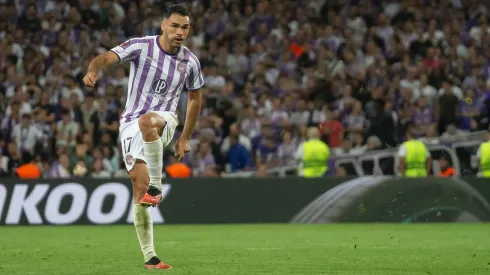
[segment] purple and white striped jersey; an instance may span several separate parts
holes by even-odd
[[[120,61],[131,61],[127,99],[125,108],[121,115],[121,124],[129,122],[150,111],[160,111],[175,112],[177,107],[180,95],[185,85],[188,91],[197,90],[203,86],[204,82],[199,61],[195,55],[186,47],[182,46],[176,54],[170,54],[165,52],[158,42],[159,36],[148,36],[140,38],[133,38],[111,49],[119,57]]]

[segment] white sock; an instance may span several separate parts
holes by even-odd
[[[156,140],[149,142],[144,141],[144,156],[148,167],[149,175],[150,180],[149,185],[154,187],[161,191],[162,185],[161,179],[162,181],[163,159],[163,144],[160,138]]]
[[[153,225],[150,213],[148,208],[143,207],[138,204],[134,204],[133,208],[134,222],[141,249],[143,253],[145,262],[149,261],[153,257],[157,255],[154,250],[153,241]]]

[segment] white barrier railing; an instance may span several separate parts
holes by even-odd
[[[450,156],[455,170],[458,176],[460,173],[460,162],[456,150],[459,148],[469,148],[480,145],[486,139],[486,131],[480,131],[452,137],[440,137],[436,140],[440,143],[449,145],[434,145],[428,144],[427,147],[430,151],[440,150]],[[380,166],[380,159],[394,157],[394,168],[395,174],[398,169],[398,164],[399,160],[396,156],[397,148],[389,148],[382,150],[369,151],[369,154],[364,153],[345,156],[334,157],[334,163],[336,168],[344,164],[352,164],[356,172],[357,176],[362,176],[366,174],[362,167],[362,162],[373,161],[373,175],[384,175]],[[268,175],[276,175],[280,177],[284,177],[297,171],[298,166],[282,166],[284,167],[279,167],[268,169],[266,173]],[[257,175],[257,170],[253,171],[245,171],[225,174],[223,177],[231,178],[236,177],[253,177]],[[434,160],[434,165],[433,170],[436,175],[440,169],[437,160]]]

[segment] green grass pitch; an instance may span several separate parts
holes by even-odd
[[[182,226],[156,225],[155,230],[155,246],[160,257],[173,266],[171,270],[144,270],[142,257],[133,226],[14,227],[0,227],[0,274],[10,275],[17,274],[149,274],[162,273],[175,275],[188,274],[202,275],[277,274],[305,275],[310,274],[363,274],[384,275],[407,274],[456,274],[460,275],[479,274],[490,274],[490,224],[343,224],[339,225],[189,225]]]

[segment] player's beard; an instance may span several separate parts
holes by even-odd
[[[184,42],[185,41],[184,38],[181,38],[181,40],[178,40],[178,37],[176,37],[171,40],[173,48],[174,47],[180,47]]]
[[[173,48],[177,48],[181,46],[183,44],[184,40],[183,38],[180,42],[175,39],[178,37],[170,38],[168,34],[163,33],[164,37],[165,37],[165,41],[167,42],[169,46]]]

